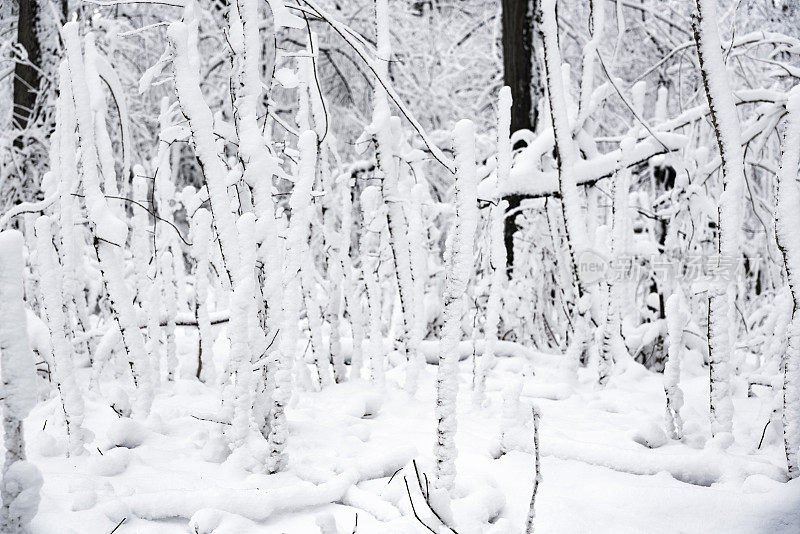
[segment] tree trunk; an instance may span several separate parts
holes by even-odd
[[[696,0],[696,10],[693,20],[693,25],[701,73],[718,144],[722,170],[723,192],[719,197],[718,218],[718,267],[737,263],[741,257],[740,239],[745,182],[744,171],[744,157],[741,140],[741,132],[736,108],[722,51],[716,13],[717,0]],[[713,436],[732,433],[733,411],[731,388],[731,359],[736,341],[735,334],[731,331],[730,320],[736,289],[735,280],[718,277],[710,293],[708,334],[709,352],[711,428]]]
[[[502,0],[502,35],[504,83],[510,87],[512,95],[511,133],[521,129],[535,130],[538,117],[536,105],[544,93],[540,75],[540,70],[534,49],[534,14],[539,0]],[[514,216],[505,219],[504,230],[508,268],[512,269],[514,257],[513,235],[518,229]],[[517,209],[524,197],[519,195],[503,197],[509,203],[508,208],[509,212]]]
[[[12,122],[15,128],[20,131],[26,129],[34,119],[34,108],[41,79],[40,71],[41,65],[41,49],[38,32],[40,16],[40,7],[37,0],[19,0],[19,8],[17,30],[17,41],[27,52],[28,60],[33,66],[25,62],[17,62],[15,66],[13,88],[13,109]],[[17,136],[14,141],[14,145],[18,148],[24,147],[24,140],[22,136]]]

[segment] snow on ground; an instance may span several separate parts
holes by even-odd
[[[358,514],[358,533],[407,533],[430,532],[415,520],[408,503],[407,480],[414,495],[417,512],[435,529],[436,521],[420,502],[412,457],[423,474],[432,472],[435,366],[428,365],[414,398],[397,386],[404,376],[402,365],[388,371],[386,395],[354,381],[331,386],[320,392],[297,392],[290,408],[290,462],[287,472],[269,476],[259,472],[266,455],[264,440],[253,434],[245,450],[238,450],[221,463],[227,449],[220,433],[224,425],[212,421],[219,402],[215,389],[185,378],[160,388],[150,418],[140,423],[118,417],[97,393],[88,393],[85,426],[95,434],[88,455],[64,459],[56,398],[40,403],[25,422],[31,460],[41,469],[45,481],[38,515],[31,525],[32,534],[107,534],[125,518],[114,534],[233,534],[270,533],[303,534],[321,532],[317,522],[332,514],[339,532],[350,534]],[[595,384],[596,371],[586,367],[577,381],[565,381],[557,357],[519,348],[512,357],[499,358],[487,381],[488,406],[476,411],[470,397],[472,361],[460,361],[457,493],[451,513],[459,532],[522,533],[528,508],[533,471],[532,426],[522,416],[506,435],[512,450],[500,456],[499,435],[504,412],[501,390],[522,376],[521,414],[529,414],[531,402],[541,409],[542,482],[536,502],[536,533],[800,533],[800,479],[787,483],[780,436],[768,425],[760,450],[758,446],[772,400],[756,396],[749,399],[743,383],[736,390],[736,443],[724,453],[708,439],[707,376],[698,365],[685,365],[681,384],[686,394],[684,442],[670,442],[663,433],[664,394],[661,376],[632,364],[603,390]],[[111,382],[101,386],[103,398],[110,395]]]

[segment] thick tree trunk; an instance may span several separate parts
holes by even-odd
[[[534,81],[532,76],[534,68],[533,43],[533,15],[534,3],[539,0],[502,0],[502,34],[504,81],[510,87],[512,94],[511,132],[521,129],[533,130],[536,123],[536,112],[535,103],[532,99],[532,93],[536,92],[533,86]],[[538,78],[534,83],[539,84]]]
[[[502,0],[502,35],[504,83],[510,87],[512,95],[511,132],[523,129],[534,131],[537,123],[537,102],[543,95],[543,88],[540,75],[540,71],[534,48],[534,14],[539,0]],[[513,235],[518,229],[514,216],[505,218],[504,231],[508,269],[512,268],[514,258]],[[524,196],[515,195],[504,198],[509,202],[509,212],[518,208]]]
[[[40,7],[37,0],[19,0],[19,6],[17,30],[17,43],[27,51],[28,62],[17,62],[15,66],[13,89],[13,124],[16,130],[25,130],[34,119],[34,109],[41,78],[40,72],[41,64],[41,47],[38,32],[40,16]],[[20,136],[14,139],[15,146],[22,148],[25,140]]]

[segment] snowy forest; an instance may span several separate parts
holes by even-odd
[[[800,6],[799,0],[0,0],[0,406],[4,452],[0,490],[0,534],[353,534],[742,533],[797,534],[800,530]]]

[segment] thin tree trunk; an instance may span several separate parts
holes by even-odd
[[[742,219],[742,203],[744,188],[744,161],[738,117],[722,52],[716,13],[716,0],[696,0],[697,11],[694,15],[693,26],[701,71],[722,162],[723,192],[720,197],[718,210],[719,246],[718,265],[720,271],[732,262],[738,262],[740,255],[739,237]],[[720,277],[712,288],[710,297],[708,326],[710,381],[710,406],[712,435],[732,432],[733,407],[730,390],[730,361],[735,341],[732,337],[729,318],[731,314],[735,285],[733,278]]]

